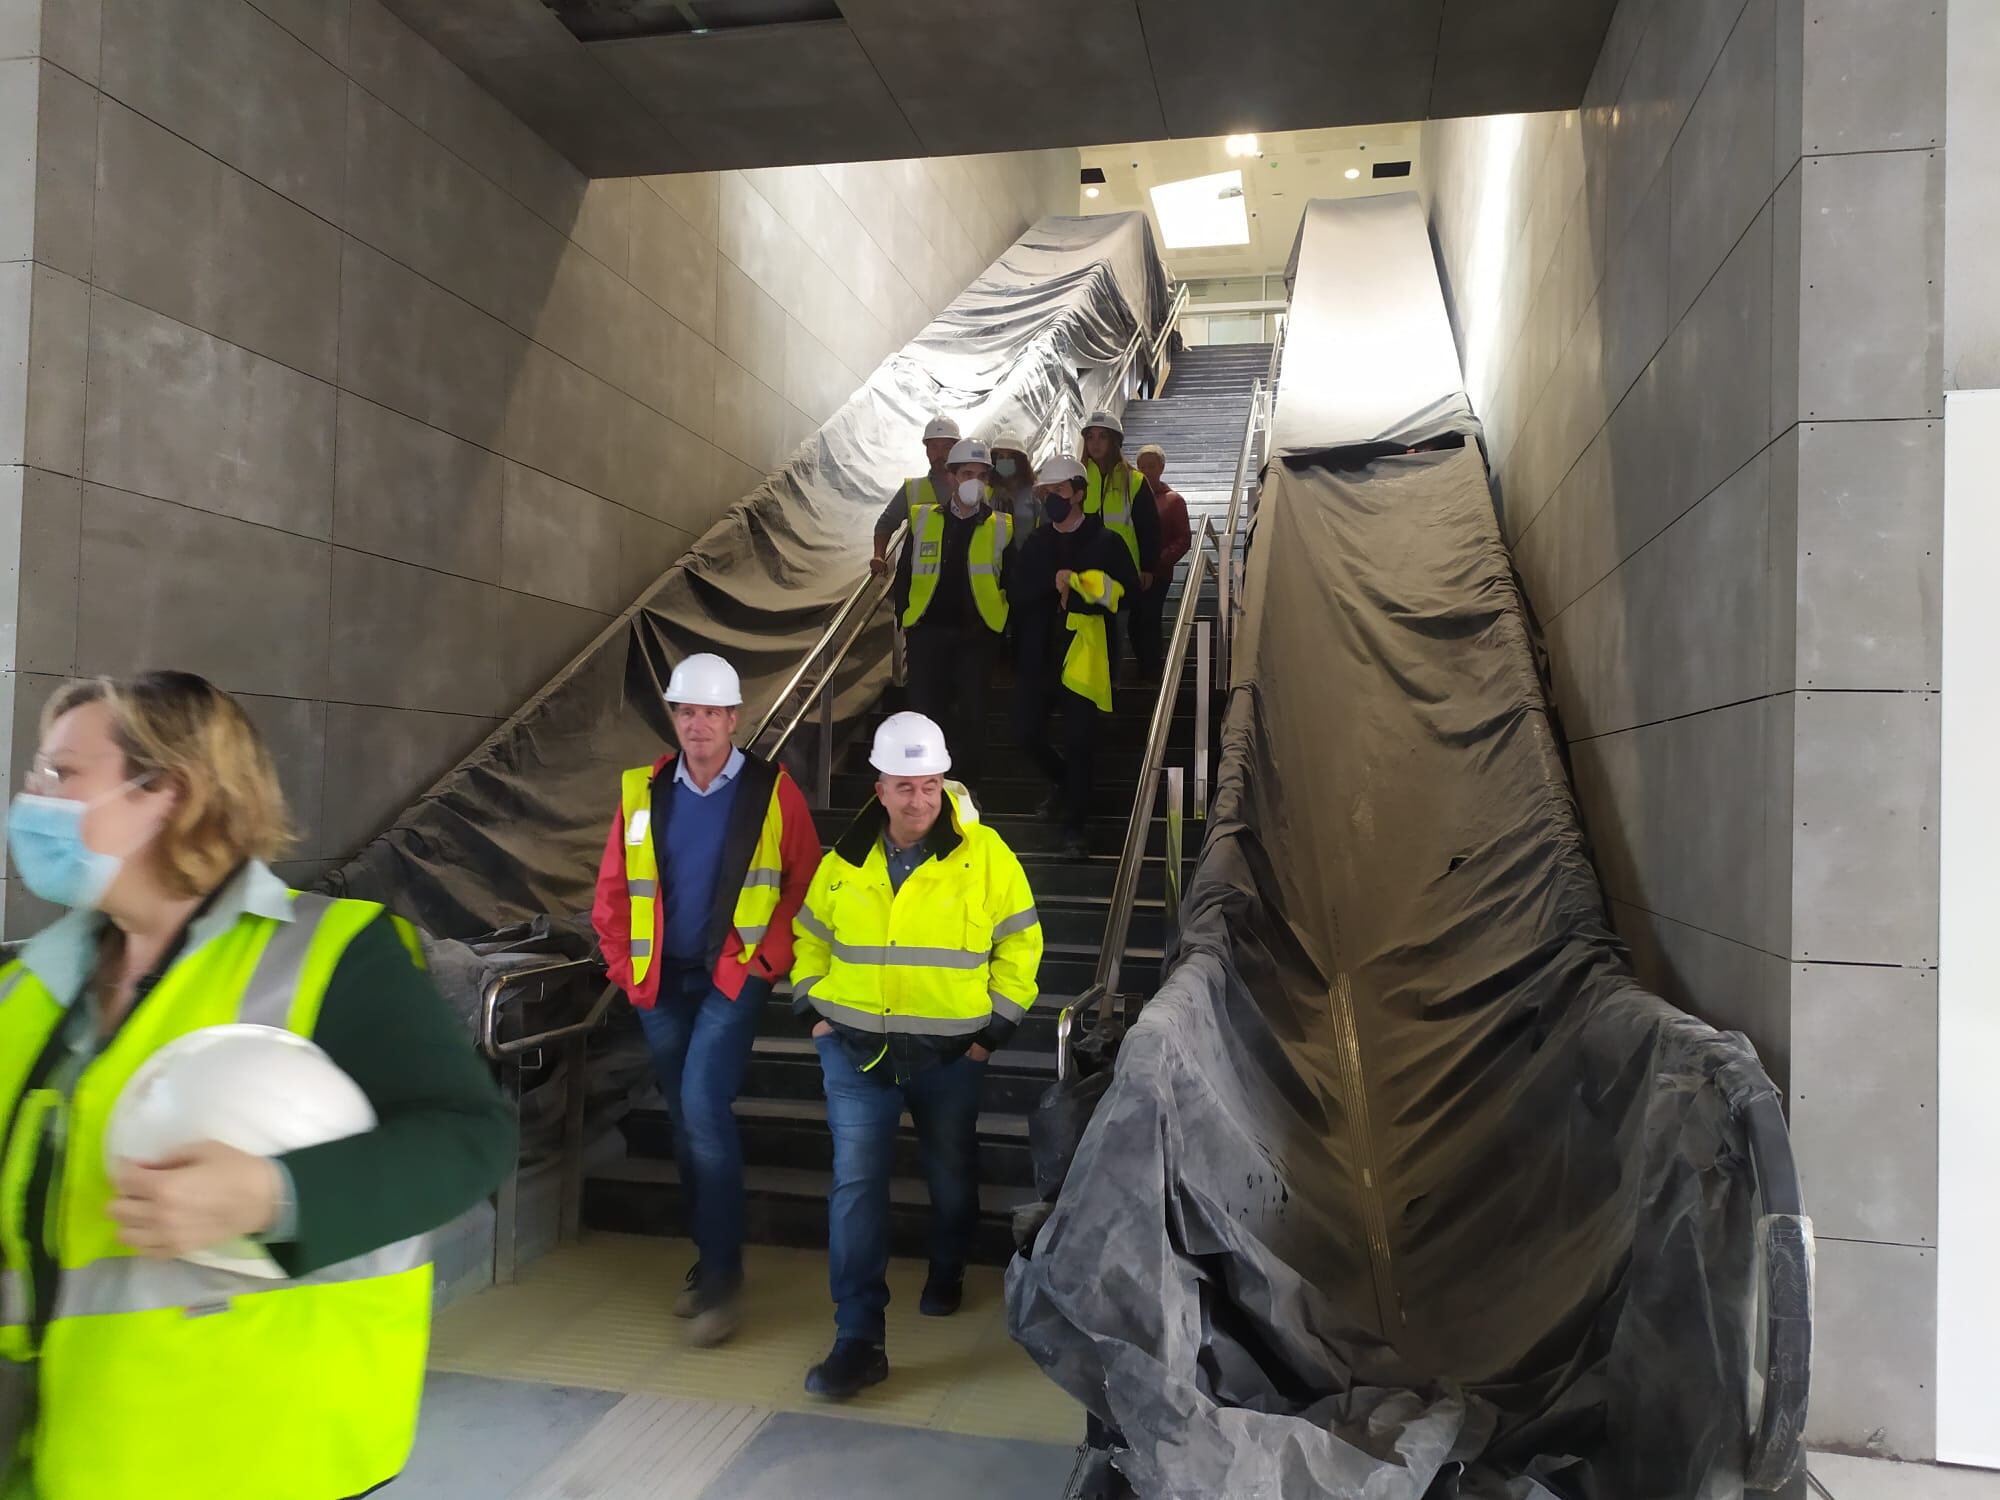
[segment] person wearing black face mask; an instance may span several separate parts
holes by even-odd
[[[1060,820],[1065,831],[1064,852],[1072,858],[1088,858],[1087,821],[1091,811],[1094,752],[1108,716],[1108,660],[1102,699],[1095,701],[1065,681],[1066,666],[1087,617],[1102,616],[1107,631],[1119,597],[1137,592],[1140,582],[1128,548],[1094,515],[1085,514],[1086,471],[1075,458],[1065,455],[1049,460],[1038,477],[1047,523],[1021,542],[1009,579],[1019,654],[1015,728],[1020,745],[1051,783],[1052,791],[1041,807],[1042,816]],[[1060,749],[1050,742],[1046,725],[1052,708],[1061,713]]]

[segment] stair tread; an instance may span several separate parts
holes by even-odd
[[[832,1173],[808,1168],[744,1165],[745,1189],[752,1195],[765,1194],[808,1199],[825,1199],[831,1184]],[[665,1185],[679,1185],[678,1166],[671,1158],[628,1155],[601,1163],[589,1174],[594,1181]],[[982,1183],[980,1187],[981,1212],[990,1216],[1009,1216],[1015,1207],[1035,1199],[1032,1187]],[[891,1177],[889,1185],[891,1203],[907,1207],[928,1206],[928,1190],[918,1178]]]
[[[827,1115],[825,1100],[793,1099],[765,1096],[740,1096],[733,1102],[733,1112],[740,1117],[753,1119],[824,1123]],[[976,1126],[980,1135],[1000,1140],[1025,1141],[1029,1132],[1026,1115],[1006,1112],[981,1112]],[[664,1106],[643,1105],[633,1108],[632,1115],[665,1116]],[[911,1128],[912,1121],[907,1111],[901,1117],[901,1126]]]

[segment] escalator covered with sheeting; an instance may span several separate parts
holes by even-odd
[[[1747,1041],[1686,1015],[1639,987],[1607,919],[1538,665],[1534,627],[1503,541],[1454,356],[1419,203],[1406,196],[1311,205],[1301,235],[1273,451],[1255,524],[1215,806],[1167,980],[1124,1041],[1047,1223],[1008,1277],[1014,1336],[1093,1413],[1093,1443],[1142,1497],[1503,1497],[1513,1500],[1706,1500],[1797,1483],[1810,1327],[1810,1225],[1801,1215],[1776,1092]]]
[[[738,669],[745,690],[745,731],[772,705],[831,617],[867,572],[874,522],[887,495],[921,465],[923,425],[938,411],[956,415],[968,436],[1014,429],[1042,454],[1073,437],[1088,410],[1124,404],[1125,355],[1137,334],[1155,335],[1169,314],[1168,283],[1144,214],[1046,218],[1033,226],[903,350],[889,358],[782,470],[730,510],[631,607],[540,692],[326,883],[334,893],[384,901],[440,938],[462,939],[587,909],[619,771],[652,760],[673,737],[663,694],[673,663],[696,650],[720,652]],[[889,675],[890,627],[884,614],[849,654],[835,685],[836,717],[849,723],[873,703]]]

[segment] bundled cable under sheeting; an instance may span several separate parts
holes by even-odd
[[[727,656],[743,679],[747,722],[770,705],[839,605],[866,574],[874,522],[888,494],[920,464],[922,427],[939,410],[956,415],[969,436],[1011,428],[1030,436],[1073,432],[1087,410],[1123,399],[1109,385],[1136,331],[1156,332],[1169,310],[1167,282],[1143,214],[1042,219],[901,351],[891,357],[781,471],[732,508],[631,607],[518,712],[326,882],[334,893],[384,901],[442,938],[468,938],[548,915],[587,910],[620,769],[653,760],[673,738],[662,694],[674,661],[701,649]],[[887,676],[890,634],[885,622],[853,652],[836,688],[836,713],[845,722],[875,698]]]
[[[1809,1364],[1811,1251],[1774,1088],[1746,1038],[1713,1030],[1641,988],[1609,923],[1553,724],[1528,609],[1503,542],[1455,367],[1429,359],[1387,397],[1350,372],[1351,402],[1285,386],[1278,411],[1281,455],[1265,476],[1246,582],[1214,810],[1165,984],[1124,1040],[1103,1090],[1045,1225],[1007,1276],[1011,1331],[1048,1373],[1090,1409],[1116,1466],[1145,1500],[1356,1498],[1371,1500],[1719,1500],[1795,1478]],[[1357,210],[1317,255],[1311,209],[1286,350],[1286,375],[1327,362],[1299,342],[1325,337],[1388,249],[1346,232],[1370,222],[1407,244],[1408,216]],[[1429,327],[1439,291],[1398,270],[1411,318]]]

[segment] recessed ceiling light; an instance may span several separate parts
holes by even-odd
[[[1257,137],[1252,133],[1228,136],[1225,141],[1225,151],[1231,158],[1253,157],[1259,154]]]
[[[1344,173],[1344,177],[1348,180],[1353,180],[1358,179],[1361,175],[1359,169],[1350,167]]]
[[[1240,169],[1157,185],[1149,190],[1166,246],[1169,250],[1214,246],[1245,245],[1250,242],[1247,208]]]
[[[1085,196],[1090,199],[1097,199],[1100,195],[1100,189],[1095,186],[1085,188]]]

